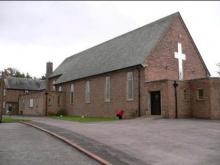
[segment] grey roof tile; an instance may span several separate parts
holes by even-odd
[[[171,23],[174,16],[180,15],[179,13],[175,13],[151,23],[132,31],[110,40],[96,46],[74,55],[69,57],[64,60],[50,76],[50,78],[57,76],[61,76],[57,79],[56,84],[57,84],[83,78],[90,76],[108,72],[133,66],[143,64],[145,59],[150,53],[150,52],[155,46],[158,42],[161,36],[167,29]]]
[[[5,79],[4,80],[5,86],[7,89],[11,89],[28,90],[44,90],[46,86],[46,84],[44,80],[37,80],[24,78],[10,77]]]

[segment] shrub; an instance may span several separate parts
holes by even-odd
[[[53,116],[58,114],[54,112],[53,112],[48,112],[47,115],[49,116]]]
[[[57,113],[56,115],[58,116],[62,115],[66,115],[66,111],[65,108],[60,108]]]

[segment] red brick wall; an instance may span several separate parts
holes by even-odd
[[[48,81],[48,91],[53,91],[53,81],[56,81],[58,77],[53,77],[55,78],[50,78]]]
[[[20,95],[24,94],[24,91],[22,90],[13,90],[7,89],[6,88],[5,93],[7,95],[3,96],[3,100],[2,105],[4,101],[6,106],[6,103],[12,103],[13,105],[13,110],[12,114],[15,115],[19,114],[18,113],[18,99]],[[3,112],[3,114],[6,114],[6,111],[4,107]]]
[[[6,92],[6,96],[4,96],[4,100],[8,102],[18,102],[18,97],[23,94],[24,94],[24,91],[22,90],[11,90],[7,89]]]
[[[47,98],[47,104],[48,110],[47,108],[48,115],[53,115],[57,114],[57,112],[61,109],[65,108],[65,94],[62,92],[57,92],[51,91],[53,92],[49,92]],[[58,97],[60,97],[60,104],[58,104]]]
[[[128,117],[133,117],[137,116],[138,106],[138,73],[137,69],[133,68],[134,69],[126,69],[92,77],[74,81],[74,103],[70,105],[70,86],[72,82],[67,83],[62,86],[62,88],[66,95],[65,103],[65,107],[69,115],[74,115],[98,116],[107,117],[114,117],[118,109],[121,108],[125,110],[125,117],[130,118]],[[126,87],[127,81],[127,72],[132,70],[134,78],[134,101],[127,101],[126,93],[127,91]],[[105,77],[110,75],[110,92],[111,98],[110,102],[105,102],[104,97]],[[85,81],[90,80],[91,99],[91,103],[85,103]],[[143,85],[143,70],[141,71],[142,79],[142,87]]]
[[[192,95],[191,100],[191,106],[193,117],[203,118],[220,119],[220,79],[218,78],[211,78],[207,79],[202,79],[194,80],[190,81],[191,87],[191,91]],[[198,99],[197,93],[198,95],[198,89],[203,89],[204,91],[204,98],[202,99]]]
[[[146,103],[145,106],[147,109],[146,113],[147,115],[151,115],[151,111],[150,100],[151,100],[150,96],[150,92],[155,91],[160,91],[161,97],[161,115],[166,118],[175,118],[176,111],[175,104],[175,92],[173,84],[174,84],[174,81],[168,80],[159,80],[161,81],[147,82],[145,84],[145,88],[144,90],[146,94],[144,99]],[[190,94],[190,85],[188,81],[177,81],[178,86],[177,87],[177,104],[178,118],[192,117],[191,116],[191,109],[190,96],[189,94],[185,99],[184,96],[184,90],[185,90]]]
[[[210,118],[210,114],[211,108],[210,101],[211,97],[210,92],[210,80],[208,79],[201,79],[190,81],[191,95],[191,105],[192,115],[193,117],[202,118]],[[204,91],[204,99],[199,99],[198,96],[198,89],[203,89]],[[216,100],[214,97],[213,99],[216,101]]]
[[[176,87],[177,97],[177,117],[180,118],[184,118],[191,117],[191,104],[190,93],[191,93],[190,89],[190,85],[188,81],[177,81],[175,82],[179,85]],[[169,118],[175,118],[176,113],[175,102],[175,94],[174,81],[169,80],[168,82],[167,80],[168,86],[168,91],[167,96],[169,99]],[[184,90],[186,90],[186,97],[184,97]]]
[[[36,92],[34,93],[26,94],[19,97],[19,113],[20,115],[22,110],[23,114],[24,115],[32,115],[41,116],[45,115],[45,92]],[[30,99],[33,99],[33,107],[30,107]],[[24,101],[24,105],[22,105],[21,101]]]
[[[146,58],[145,62],[147,66],[146,68],[145,75],[147,81],[151,81],[155,80],[166,79],[177,80],[178,78],[178,61],[174,56],[174,52],[177,52],[177,44],[179,41],[182,45],[183,52],[186,56],[186,60],[183,63],[184,76],[184,80],[194,79],[196,78],[207,77],[207,73],[204,67],[197,51],[193,44],[193,42],[190,38],[183,25],[181,22],[179,17],[175,18],[171,26],[168,31],[164,35],[164,36],[157,45],[150,55]]]
[[[145,95],[144,94],[143,99],[146,109],[146,115],[151,115],[151,101],[150,92],[156,91],[160,91],[161,99],[161,115],[165,117],[167,117],[169,116],[168,111],[169,113],[169,98],[167,96],[168,89],[167,82],[166,80],[160,80],[162,81],[149,82],[145,83],[145,89],[144,87]]]
[[[210,98],[211,114],[211,119],[220,119],[220,79],[212,79],[210,83],[210,94],[211,98]]]
[[[25,92],[25,90],[11,89],[5,89],[5,96],[3,96],[3,100],[1,98],[0,100],[1,107],[3,107],[3,102],[12,104],[13,108],[13,110],[12,114],[14,115],[18,115],[19,113],[19,105],[18,107],[19,98],[22,94],[23,96]],[[2,98],[4,87],[4,83],[1,83],[0,94],[0,99],[1,97]],[[29,93],[36,93],[36,91],[29,91]],[[6,114],[5,109],[3,109],[3,114]]]

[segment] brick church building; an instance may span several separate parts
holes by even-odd
[[[56,114],[59,109],[64,109],[68,115],[76,115],[108,117],[114,117],[119,108],[125,110],[125,118],[131,118],[149,115],[160,115],[166,118],[175,118],[192,117],[201,118],[220,119],[220,78],[212,78],[179,12],[168,16],[110,40],[67,58],[53,71],[52,63],[47,63],[47,77],[45,90],[38,92],[26,94],[19,96],[19,109],[23,114],[32,115],[40,115],[35,113],[35,111],[41,110],[41,115],[52,114]]]

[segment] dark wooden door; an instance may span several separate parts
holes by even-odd
[[[151,97],[151,115],[161,115],[161,101],[160,97],[161,99],[160,95],[160,91],[155,91],[150,93]]]

